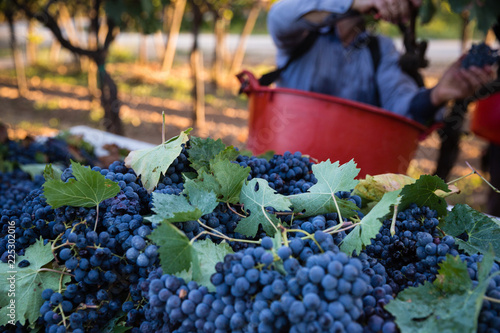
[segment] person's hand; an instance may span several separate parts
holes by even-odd
[[[473,66],[467,69],[461,67],[461,64],[463,57],[461,57],[445,72],[431,93],[431,100],[434,105],[438,106],[455,99],[464,99],[474,94],[479,88],[496,79],[496,71],[493,67],[489,66],[482,68]]]
[[[375,17],[394,23],[399,23],[408,21],[410,16],[410,3],[416,7],[420,7],[422,0],[354,0],[351,8],[365,14],[375,11],[376,12]]]

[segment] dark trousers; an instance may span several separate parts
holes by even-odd
[[[500,145],[490,144],[488,153],[490,178],[490,182],[496,189],[500,190]],[[500,194],[494,192],[491,188],[488,200],[487,213],[496,217],[500,217]]]

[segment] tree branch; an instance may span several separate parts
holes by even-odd
[[[104,42],[103,49],[106,53],[108,51],[109,47],[116,37],[115,31],[116,25],[114,21],[108,17],[107,20],[108,29],[106,37]]]
[[[94,0],[93,3],[91,14],[90,27],[90,33],[94,33],[95,34],[96,46],[96,51],[100,49],[99,42],[99,35],[98,37],[100,27],[99,22],[99,10],[101,1],[99,0]]]
[[[26,3],[22,3],[18,0],[12,0],[17,7],[24,11],[25,14],[31,19],[35,19],[40,22],[47,27],[51,31],[54,36],[63,47],[74,53],[92,58],[94,58],[98,55],[96,51],[92,51],[81,48],[74,45],[67,39],[63,35],[61,30],[57,23],[55,18],[49,14],[48,10],[48,5],[52,3],[50,0],[46,7],[47,8],[42,9],[41,15],[38,15],[32,12],[28,5]]]

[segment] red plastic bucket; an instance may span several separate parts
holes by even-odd
[[[418,146],[418,142],[426,132],[426,127],[416,122],[376,107],[327,95],[292,89],[263,87],[259,85],[258,80],[249,71],[244,71],[237,76],[242,84],[242,91],[248,95],[249,121],[249,132],[247,148],[257,155],[272,150],[279,154],[289,151],[299,151],[321,161],[329,159],[333,162],[338,160],[341,164],[353,159],[361,170],[359,177],[363,177],[367,174],[373,175],[387,173],[406,173],[409,164]]]
[[[471,116],[471,131],[477,135],[487,140],[496,144],[500,144],[500,93],[496,93],[486,98],[477,101],[475,109]]]

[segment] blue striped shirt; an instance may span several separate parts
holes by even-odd
[[[380,107],[400,115],[422,122],[428,121],[438,109],[430,103],[430,91],[424,88],[419,88],[412,78],[403,72],[398,64],[400,55],[390,38],[377,35],[380,52],[380,63],[375,75],[373,60],[369,49],[366,44],[366,33],[361,33],[349,46],[344,46],[336,34],[328,31],[328,21],[319,29],[325,31],[316,40],[309,51],[291,63],[287,69],[281,73],[277,86],[322,93],[373,105],[378,105],[376,91],[378,86]],[[319,28],[301,17],[312,11],[327,11],[338,14],[345,13],[351,6],[353,0],[282,0],[275,3],[268,14],[268,29],[278,49],[277,56],[277,65],[282,66],[287,62],[291,53],[313,29]]]

